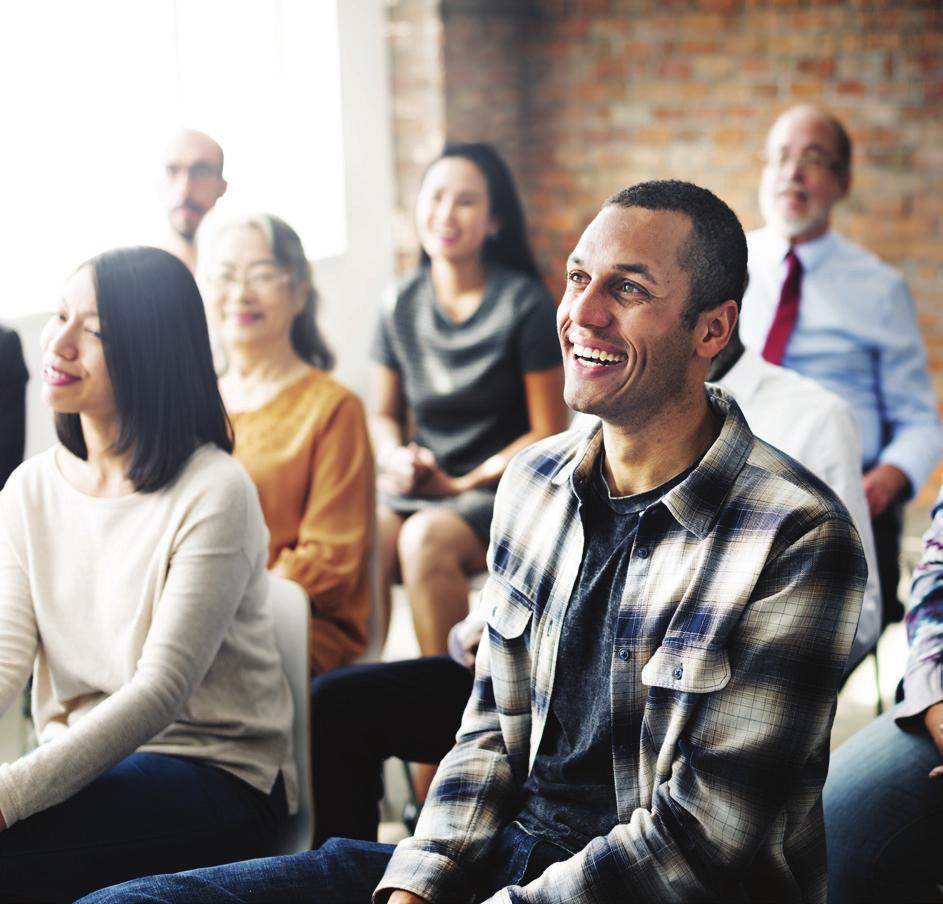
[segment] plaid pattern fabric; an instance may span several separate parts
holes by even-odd
[[[943,700],[943,488],[933,508],[931,526],[924,536],[924,546],[921,560],[915,569],[911,597],[911,605],[906,617],[909,651],[904,680],[905,698],[894,714],[897,719],[922,714],[926,708]]]
[[[732,398],[710,386],[709,401],[725,421],[719,437],[690,476],[642,514],[625,581],[612,654],[611,691],[613,758],[619,825],[526,887],[509,887],[488,900],[506,902],[825,901],[825,850],[821,800],[836,693],[856,627],[866,572],[860,542],[846,510],[825,486],[793,460],[753,437]],[[499,487],[489,551],[489,579],[483,591],[487,628],[478,656],[476,682],[455,746],[443,762],[414,836],[401,843],[378,890],[403,887],[433,902],[471,901],[475,867],[488,855],[499,828],[516,814],[518,792],[539,746],[555,682],[579,680],[555,654],[582,553],[583,535],[574,488],[589,479],[602,433],[569,432],[534,445],[515,459]]]

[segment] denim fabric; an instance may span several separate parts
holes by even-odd
[[[242,904],[356,904],[368,904],[394,850],[392,846],[369,842],[334,838],[317,850],[292,856],[261,859],[172,875],[148,877],[98,892],[82,899],[78,904]],[[480,872],[475,900],[480,900],[507,886],[525,884],[540,874],[552,863],[570,856],[566,852],[525,832],[514,824],[504,827],[494,853]]]
[[[281,778],[268,796],[224,771],[195,760],[156,754],[136,753],[129,756],[70,799],[15,824],[0,835],[0,903],[71,902],[81,895],[134,877],[260,855],[271,849],[273,835],[288,812]]]
[[[844,743],[833,755],[823,793],[828,854],[828,904],[865,904],[869,902],[930,902],[943,900],[935,886],[943,880],[940,855],[943,850],[943,779],[930,780],[927,773],[943,760],[930,737],[922,728],[911,731],[896,726],[893,712],[885,714]]]

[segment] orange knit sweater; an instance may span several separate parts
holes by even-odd
[[[365,649],[371,597],[369,561],[374,543],[374,482],[373,461],[362,404],[351,391],[317,369],[289,386],[257,410],[231,413],[235,436],[235,457],[245,466],[257,488],[270,535],[268,564],[305,588],[311,601],[311,667],[315,674],[351,661]]]

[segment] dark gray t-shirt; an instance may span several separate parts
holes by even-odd
[[[516,819],[528,832],[576,853],[595,837],[607,835],[618,822],[612,755],[611,669],[615,654],[614,632],[625,590],[625,579],[641,513],[689,475],[691,467],[652,491],[627,497],[611,497],[601,472],[601,455],[580,508],[585,538],[583,559],[564,622],[557,657],[558,665],[546,725],[532,771],[524,784],[525,797]]]
[[[371,359],[400,373],[405,401],[413,413],[415,441],[433,451],[441,467],[452,476],[466,473],[529,430],[523,374],[560,366],[561,354],[555,326],[555,305],[546,289],[530,277],[497,265],[489,265],[485,290],[480,307],[462,323],[452,322],[437,304],[428,267],[419,269],[402,284],[392,307],[382,312],[371,348]]]

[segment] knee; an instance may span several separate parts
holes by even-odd
[[[458,563],[459,559],[458,551],[449,542],[449,519],[452,514],[433,509],[425,509],[416,513],[406,520],[400,531],[398,541],[398,550],[401,567],[406,570]]]
[[[343,710],[348,704],[348,689],[351,682],[346,674],[347,668],[341,667],[318,675],[311,681],[311,703],[312,715],[315,722],[327,714],[333,714]]]

